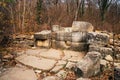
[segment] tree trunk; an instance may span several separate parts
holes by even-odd
[[[12,21],[13,33],[17,32],[16,31],[15,25],[14,20],[15,22],[14,18],[13,9],[11,5],[9,5],[11,15]]]
[[[80,1],[78,1],[77,5],[77,9],[75,13],[75,22],[77,19],[80,6]]]
[[[22,33],[21,25],[20,14],[21,1],[19,1],[18,4],[18,26],[19,28],[17,29],[20,29]]]
[[[23,14],[22,27],[22,34],[24,32],[25,24],[25,14],[26,6],[25,8],[26,4],[26,0],[24,0],[23,3]]]

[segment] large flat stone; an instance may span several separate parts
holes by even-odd
[[[0,78],[0,80],[37,80],[37,78],[33,70],[29,69],[25,69],[16,67],[12,68],[11,68],[6,71],[8,72],[3,73],[3,74]]]
[[[55,59],[61,59],[61,58],[63,55],[62,51],[54,49],[49,49],[48,51],[40,53],[39,55],[46,58]]]
[[[78,52],[74,51],[64,50],[64,57],[61,59],[66,60],[76,62],[81,60],[85,55],[85,53],[83,52]]]
[[[35,39],[39,39],[42,40],[51,38],[51,31],[49,30],[43,30],[43,31],[35,33],[34,36]]]
[[[36,68],[41,70],[48,71],[53,68],[56,62],[55,60],[46,59],[42,58],[40,58],[33,56],[23,55],[18,57],[17,56],[16,60],[21,63],[25,65],[29,66],[33,68]]]

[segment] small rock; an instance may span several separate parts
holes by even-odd
[[[113,60],[114,59],[110,56],[112,55],[108,55],[104,58],[107,60],[112,62]]]
[[[43,79],[41,80],[60,80],[59,77],[55,76],[48,76]]]
[[[114,65],[115,67],[120,69],[120,63],[114,63]]]
[[[35,70],[36,73],[41,73],[43,71],[39,70]]]
[[[73,62],[68,62],[66,66],[67,69],[71,69],[73,65],[77,64]]]
[[[66,80],[76,80],[76,76],[74,72],[72,71],[68,71],[67,75],[65,79]]]
[[[79,78],[76,80],[90,80],[92,79],[86,78]]]
[[[100,64],[106,67],[109,62],[105,60],[101,59],[100,62]]]
[[[13,57],[13,55],[9,54],[7,55],[6,55],[2,58],[7,59],[12,59]]]
[[[67,72],[63,70],[59,71],[56,75],[57,76],[61,79],[64,80],[66,78],[67,74]]]

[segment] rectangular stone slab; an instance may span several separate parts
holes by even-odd
[[[33,68],[36,68],[41,70],[48,71],[53,68],[55,64],[57,61],[48,59],[40,58],[33,56],[29,56],[24,54],[24,55],[17,57],[16,60],[21,63],[27,66],[29,66]]]

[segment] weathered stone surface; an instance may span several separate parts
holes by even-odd
[[[56,76],[48,76],[43,79],[41,80],[60,80],[60,78]]]
[[[63,68],[64,68],[67,62],[65,61],[58,61],[58,62],[55,66],[51,71],[52,72],[56,73],[57,72]]]
[[[88,52],[86,56],[81,60],[77,63],[75,67],[73,67],[73,70],[76,71],[74,72],[78,74],[78,77],[90,77],[95,75],[98,74],[99,70],[100,72],[100,55],[101,57],[100,53],[96,52]]]
[[[85,55],[85,53],[73,51],[65,50],[63,51],[65,56],[61,59],[66,60],[76,62],[81,60]]]
[[[67,43],[64,41],[60,41],[52,40],[52,48],[58,49],[56,48],[63,49],[67,49],[71,47],[65,44]]]
[[[71,67],[73,66],[77,63],[73,62],[68,62],[65,68],[69,69],[73,68]]]
[[[83,43],[79,42],[81,43],[76,42],[78,43],[74,42],[72,42],[72,43],[69,49],[75,51],[88,51],[89,44],[85,43],[81,42]]]
[[[79,43],[67,41],[60,41],[52,40],[52,48],[58,49],[56,48],[63,49],[64,49],[76,51],[88,51],[88,48],[89,44],[85,43]]]
[[[105,67],[107,67],[107,65],[109,62],[105,60],[101,59],[100,62],[101,65]]]
[[[93,30],[94,28],[91,23],[82,21],[73,21],[72,27],[72,31],[80,31],[85,32],[83,31],[88,32],[94,31]]]
[[[113,53],[113,52],[112,48],[104,47],[103,47],[96,45],[90,45],[89,47],[89,51],[95,51],[100,52],[103,58],[107,55],[112,55]]]
[[[37,80],[37,76],[35,74],[33,70],[20,68],[16,67],[12,68],[8,69],[10,70],[6,70],[8,71],[2,74],[4,75],[0,76],[0,80]]]
[[[49,30],[43,30],[43,31],[35,33],[34,36],[35,39],[39,39],[42,40],[51,38],[51,31]]]
[[[88,43],[93,44],[99,44],[104,45],[109,43],[109,35],[102,33],[92,32],[91,32],[87,33],[88,38],[87,36],[88,39]]]
[[[56,33],[56,35],[55,40],[60,41],[72,41],[72,32],[68,32],[60,31]]]
[[[87,38],[87,32],[72,32],[72,42],[86,42]]]
[[[65,27],[64,30],[66,32],[72,32],[72,27]]]
[[[109,61],[113,61],[113,59],[111,55],[108,55],[104,58]]]
[[[61,59],[61,58],[63,55],[62,51],[54,49],[49,49],[49,50],[45,52],[41,52],[39,55],[46,58],[55,59]]]
[[[59,25],[52,25],[52,31],[55,32],[60,31],[64,31],[64,28]]]
[[[120,69],[120,63],[114,63],[114,65],[115,67]]]
[[[18,57],[17,56],[16,60],[21,63],[27,66],[31,66],[30,67],[42,70],[48,71],[53,68],[56,62],[55,60],[46,59],[42,58],[37,58],[39,57],[25,55],[22,55]],[[49,66],[48,67],[48,65],[49,65]]]
[[[55,40],[60,41],[65,41],[78,42],[86,42],[87,40],[87,32],[67,32],[59,31],[61,32],[57,32],[55,38]]]
[[[36,42],[36,46],[39,47],[43,47],[47,48],[51,47],[51,40],[47,39],[49,40],[37,40]]]

